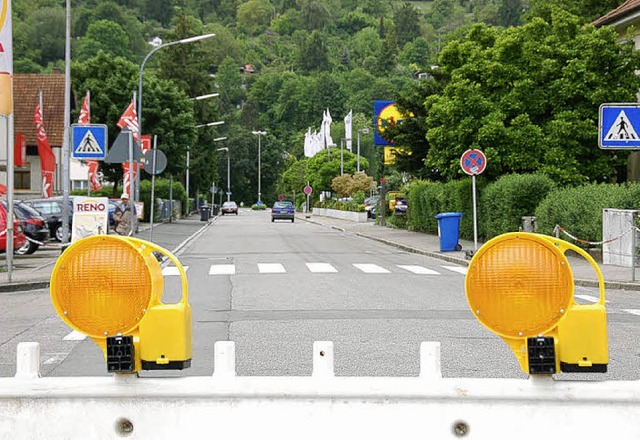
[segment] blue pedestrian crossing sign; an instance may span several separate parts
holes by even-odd
[[[86,125],[72,124],[71,136],[72,154],[72,158],[79,159],[104,160],[107,153],[107,126],[103,124],[92,124]]]
[[[599,147],[602,149],[640,149],[640,108],[640,104],[630,104],[603,104],[600,106],[599,125]]]

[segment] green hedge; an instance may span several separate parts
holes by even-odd
[[[140,199],[144,204],[144,216],[143,221],[148,222],[150,218],[150,207],[155,205],[151,203],[151,180],[142,180],[140,184]],[[172,195],[174,200],[180,200],[182,205],[182,214],[184,215],[188,209],[188,200],[185,188],[183,186],[180,182],[174,181]],[[161,179],[155,178],[154,197],[168,200],[170,193],[170,180],[166,179]],[[156,218],[155,213],[153,218]]]
[[[523,222],[522,216],[533,216],[538,205],[550,192],[556,186],[551,178],[543,175],[531,174],[525,175],[513,174],[504,176],[486,186],[479,199],[479,215],[478,223],[479,235],[485,240],[507,232],[518,231]]]
[[[437,233],[438,227],[436,215],[445,212],[463,212],[460,225],[460,237],[473,240],[473,211],[472,182],[470,178],[444,183],[421,181],[415,181],[410,184],[407,191],[408,197],[407,228],[411,230],[422,231],[432,233]],[[477,184],[478,192],[483,185],[482,181],[478,179]]]
[[[640,205],[640,188],[637,184],[629,185],[597,184],[591,184],[573,188],[560,188],[553,191],[539,204],[535,212],[538,220],[539,233],[552,234],[554,227],[559,225],[578,238],[589,241],[600,241],[602,237],[602,221],[603,209],[607,208],[622,209],[638,209]]]

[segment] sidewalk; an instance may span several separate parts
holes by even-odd
[[[467,251],[474,251],[474,242],[467,240],[458,240],[462,247],[461,251],[440,252],[440,240],[437,235],[379,226],[371,221],[364,223],[356,223],[344,220],[312,215],[308,218],[303,214],[298,214],[298,219],[322,225],[397,247],[406,251],[416,253],[462,265],[467,267],[470,259],[467,255]],[[599,267],[603,275],[606,289],[640,290],[640,271],[636,271],[636,281],[632,281],[632,268],[609,265],[605,265],[598,263]],[[595,271],[589,262],[579,256],[568,256],[576,286],[598,287],[598,279]],[[478,243],[479,249],[483,243]]]
[[[36,289],[47,288],[53,268],[61,252],[59,246],[52,246],[51,249],[40,249],[30,256],[14,256],[12,275],[9,283],[7,271],[0,273],[0,292],[22,291]],[[190,239],[198,235],[201,230],[211,224],[215,218],[208,222],[200,220],[199,212],[171,222],[154,224],[153,233],[153,242],[170,251],[177,256]],[[140,224],[138,232],[133,236],[149,241],[151,234],[151,228],[149,224]],[[2,266],[6,269],[5,261],[1,261]]]

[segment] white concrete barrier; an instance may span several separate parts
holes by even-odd
[[[604,439],[640,439],[640,381],[556,381],[549,376],[526,379],[479,379],[441,378],[439,343],[422,343],[420,375],[416,377],[338,377],[334,375],[332,342],[314,343],[313,374],[309,377],[237,377],[235,370],[235,351],[233,342],[217,342],[215,348],[215,373],[209,377],[147,378],[120,374],[110,377],[41,378],[28,358],[37,354],[32,345],[20,353],[23,359],[14,378],[0,378],[0,439],[174,439],[178,438],[269,439],[471,439]]]
[[[367,223],[367,212],[356,212],[339,210],[333,209],[321,208],[317,208],[313,207],[312,210],[312,215],[322,216],[341,219],[350,221],[354,222]]]

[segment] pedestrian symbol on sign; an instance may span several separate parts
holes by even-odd
[[[92,132],[88,130],[85,134],[76,150],[76,153],[103,153],[102,149],[98,143]]]
[[[626,114],[624,110],[621,110],[605,137],[605,140],[635,140],[639,139],[637,133],[634,128]]]

